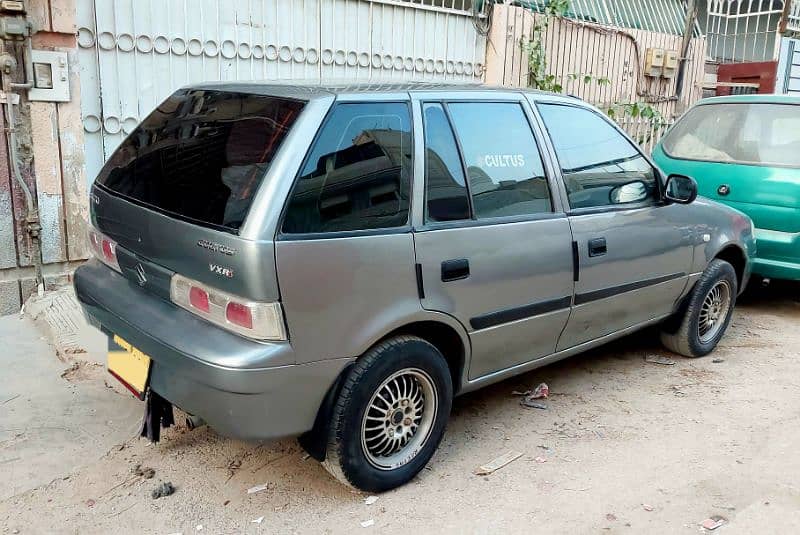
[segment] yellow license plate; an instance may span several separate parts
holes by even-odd
[[[151,361],[150,357],[134,347],[116,334],[109,338],[107,361],[108,371],[128,388],[138,399],[143,399],[147,386]]]

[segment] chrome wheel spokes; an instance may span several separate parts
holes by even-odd
[[[369,462],[378,468],[386,470],[397,468],[413,459],[426,442],[434,423],[438,403],[435,386],[429,376],[421,370],[408,368],[397,372],[384,381],[375,392],[366,409],[362,424],[362,447]]]
[[[730,285],[727,281],[721,280],[715,284],[707,294],[702,303],[698,320],[698,334],[701,342],[706,343],[713,339],[720,331],[723,327],[730,311],[732,300],[732,294]]]

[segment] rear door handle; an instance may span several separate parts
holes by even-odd
[[[469,263],[467,259],[452,259],[441,262],[441,281],[446,282],[465,279],[469,277],[470,273]]]
[[[588,253],[589,257],[595,257],[605,255],[607,252],[607,246],[606,239],[602,237],[589,240],[588,245]]]

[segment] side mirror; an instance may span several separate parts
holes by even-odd
[[[681,204],[688,204],[694,201],[698,194],[698,189],[696,181],[692,178],[684,175],[671,174],[667,178],[664,195],[664,199]]]
[[[642,180],[635,180],[612,188],[609,192],[609,200],[611,204],[620,204],[641,202],[648,198],[649,193],[647,186]]]

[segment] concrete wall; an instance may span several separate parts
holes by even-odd
[[[33,192],[39,213],[42,270],[46,287],[66,282],[75,266],[88,257],[85,223],[88,209],[86,181],[83,163],[83,131],[80,119],[80,91],[78,75],[75,11],[75,0],[28,0],[28,12],[33,25],[32,45],[34,49],[64,51],[69,54],[71,102],[28,102],[25,89],[17,91],[21,97],[19,106],[15,106],[18,163],[23,176]],[[34,266],[39,256],[25,230],[25,202],[22,190],[11,175],[8,144],[3,140],[0,144],[0,314],[14,312],[35,289]],[[12,77],[17,81],[24,81],[24,73],[21,47],[13,46],[20,66]]]

